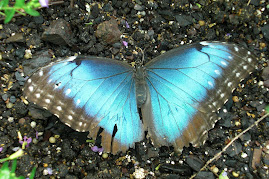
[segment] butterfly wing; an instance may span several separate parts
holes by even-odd
[[[256,58],[249,51],[242,47],[233,44],[217,42],[203,42],[195,44],[187,45],[170,51],[154,59],[145,65],[147,73],[146,79],[148,86],[148,97],[146,103],[142,107],[143,120],[155,144],[160,145],[174,145],[176,149],[181,150],[184,146],[188,146],[189,143],[200,144],[204,141],[206,132],[213,127],[217,119],[216,111],[226,102],[232,91],[237,85],[241,79],[246,77],[254,68],[256,64]]]
[[[31,76],[27,81],[24,88],[24,95],[31,101],[55,114],[63,122],[77,131],[90,131],[89,136],[95,138],[101,131],[102,141],[102,145],[105,151],[115,153],[119,151],[124,151],[133,146],[134,142],[142,141],[143,135],[143,127],[138,114],[137,108],[133,76],[133,69],[127,64],[114,60],[104,58],[92,57],[72,57],[56,62],[42,68],[36,73]],[[112,143],[112,135],[114,137]]]

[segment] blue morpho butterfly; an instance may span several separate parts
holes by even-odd
[[[242,79],[246,77],[255,67],[257,63],[256,57],[248,50],[238,45],[220,42],[202,42],[179,47],[155,58],[143,66],[139,64],[133,67],[123,62],[95,56],[75,57],[59,60],[44,67],[30,77],[25,85],[24,92],[26,98],[53,113],[67,125],[78,131],[89,131],[89,136],[94,138],[98,135],[102,135],[102,145],[105,151],[115,153],[119,151],[125,151],[144,138],[145,131],[147,131],[155,146],[172,145],[179,151],[190,143],[198,146],[205,141],[207,131],[213,127],[217,119],[217,111],[226,102],[232,91]],[[142,117],[138,116],[141,108]]]

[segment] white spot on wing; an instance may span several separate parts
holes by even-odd
[[[82,126],[82,122],[79,122],[79,126]]]
[[[76,105],[81,104],[79,103],[81,102],[79,98],[76,102]]]
[[[236,72],[236,77],[239,77],[240,75],[239,71],[237,74]]]
[[[234,47],[234,49],[237,53],[239,51],[238,47]]]
[[[70,115],[68,115],[68,119],[71,120],[74,118]]]
[[[60,106],[55,107],[57,108],[57,110],[61,111],[62,109],[62,107]]]
[[[40,98],[40,94],[38,93],[34,95],[38,98]]]
[[[45,99],[45,101],[46,103],[50,103],[51,102],[50,99]]]
[[[206,45],[204,46],[209,45],[209,43],[205,41],[204,42],[200,42],[201,45]]]
[[[213,71],[218,75],[220,75],[220,71],[218,70]]]
[[[69,123],[64,123],[68,126],[71,127]]]
[[[247,66],[245,64],[243,67],[244,70],[247,70]]]
[[[221,65],[222,64],[225,66],[227,66],[227,63],[225,61],[221,61]]]
[[[228,86],[231,87],[232,83],[233,82],[228,82]]]
[[[43,71],[41,70],[40,69],[39,76],[43,76]]]
[[[214,86],[212,82],[210,81],[208,81],[208,83],[212,88]]]
[[[27,82],[30,83],[33,81],[30,79],[28,79]]]
[[[76,56],[70,56],[72,57],[68,57],[67,60],[68,61],[72,61],[76,59],[78,57]]]
[[[224,94],[224,93],[221,93],[220,97],[221,96],[222,99],[225,95]]]
[[[69,95],[71,93],[71,89],[67,89],[66,94],[67,95]]]
[[[248,58],[248,62],[252,62],[252,58]]]

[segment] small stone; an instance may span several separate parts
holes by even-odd
[[[25,53],[24,57],[25,59],[29,59],[33,57],[32,56],[31,50],[27,49],[26,51],[25,49]]]
[[[58,19],[54,21],[53,21],[49,27],[50,28],[46,29],[42,35],[42,40],[50,42],[57,45],[71,45],[71,39],[72,33],[71,28],[69,23],[62,19]]]
[[[56,141],[55,137],[50,137],[49,140],[50,143],[56,143]]]
[[[239,100],[238,96],[233,96],[232,99],[234,102],[239,102]]]
[[[202,161],[198,158],[194,156],[190,155],[187,159],[186,157],[186,162],[190,167],[196,171],[199,171],[202,167],[204,165],[203,161]]]
[[[239,177],[239,173],[238,173],[234,171],[233,170],[232,175],[235,177]]]
[[[10,102],[9,101],[6,105],[6,107],[10,109],[11,108],[15,105],[14,104]]]
[[[33,120],[30,124],[32,128],[35,128],[36,126],[36,122],[34,121]]]
[[[144,7],[138,4],[135,4],[134,9],[138,11],[140,11],[144,10]]]
[[[9,98],[9,102],[14,103],[16,102],[16,97],[15,96],[12,96]]]
[[[241,155],[242,158],[246,158],[248,155],[247,154],[243,152]]]
[[[102,156],[104,159],[108,158],[108,154],[107,153],[103,153]]]
[[[253,169],[257,169],[257,166],[261,165],[260,164],[261,159],[262,149],[260,148],[255,148],[253,152],[252,163],[251,165]]]
[[[96,37],[100,38],[104,41],[109,44],[113,44],[119,41],[120,41],[121,32],[120,31],[118,27],[117,21],[116,20],[112,18],[111,20],[107,21],[104,22],[99,24],[96,31]]]
[[[200,26],[204,26],[205,25],[205,21],[201,20],[200,19],[199,24]]]
[[[33,138],[33,143],[36,144],[38,143],[38,140],[35,138]]]
[[[7,37],[6,43],[20,42],[24,42],[24,40],[25,42],[24,37],[22,33],[16,33],[16,34],[8,38]]]
[[[8,120],[10,122],[14,122],[14,117],[9,117]]]
[[[212,172],[216,174],[219,172],[218,166],[217,168],[215,165],[212,167],[211,168]]]
[[[19,120],[19,124],[23,125],[25,122],[26,121],[25,118],[20,118]]]

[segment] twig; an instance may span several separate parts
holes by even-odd
[[[55,2],[50,2],[49,5],[50,6],[56,5],[64,3],[64,1],[53,1]],[[22,16],[22,14],[17,13],[12,17],[17,17]],[[0,21],[6,20],[5,19],[5,17],[1,18],[0,17]],[[36,8],[39,9],[44,8],[46,7],[38,7],[40,8]]]
[[[70,3],[70,7],[73,8],[74,8],[74,0],[71,0]]]
[[[191,176],[190,179],[192,179],[201,171],[205,169],[208,165],[221,156],[222,153],[226,151],[226,149],[232,145],[235,140],[236,140],[249,130],[255,126],[265,118],[268,116],[269,116],[269,113],[266,114],[256,121],[255,122],[254,124],[253,124],[249,127],[243,131],[231,140],[230,143],[229,143],[223,148],[221,152],[217,153],[213,158],[206,162],[206,163],[200,170],[200,171]]]

